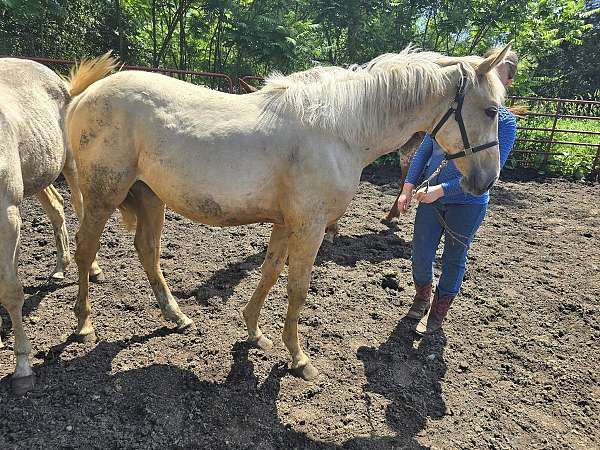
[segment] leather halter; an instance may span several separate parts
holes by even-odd
[[[455,154],[445,154],[445,160],[451,160],[467,156],[471,156],[475,153],[488,148],[498,145],[498,141],[496,140],[471,148],[462,115],[462,109],[464,101],[468,80],[468,78],[463,74],[457,90],[457,92],[453,103],[431,132],[430,137],[434,140],[437,133],[447,121],[453,113],[455,118],[458,123],[463,143],[463,150]],[[457,107],[453,107],[455,103]]]

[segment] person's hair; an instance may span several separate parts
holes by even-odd
[[[514,51],[510,50],[506,55],[504,59],[503,63],[507,64],[507,73],[509,79],[513,79],[516,73],[517,69],[518,61],[519,61],[518,56]],[[485,59],[490,56],[496,55],[501,52],[502,48],[490,48],[484,55]]]

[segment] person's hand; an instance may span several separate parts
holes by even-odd
[[[411,202],[413,194],[412,193],[414,186],[410,183],[405,183],[401,194],[397,200],[397,205],[398,211],[402,214],[406,214]]]
[[[435,186],[430,186],[426,193],[425,191],[425,187],[416,192],[415,198],[418,202],[425,203],[432,203],[444,196],[444,192],[442,186],[443,185],[433,185]]]

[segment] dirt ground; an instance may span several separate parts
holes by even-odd
[[[245,328],[239,312],[257,284],[270,229],[269,224],[222,229],[195,224],[168,211],[163,242],[162,262],[165,275],[183,311],[197,322],[198,331],[180,336],[162,319],[133,247],[133,235],[122,230],[116,213],[104,231],[100,259],[108,281],[90,288],[98,343],[83,344],[66,342],[76,323],[71,308],[77,291],[74,265],[63,283],[50,284],[46,279],[54,263],[55,248],[49,224],[35,198],[24,202],[20,275],[26,290],[25,325],[33,346],[32,359],[37,378],[36,389],[21,399],[11,395],[8,381],[14,365],[12,333],[7,313],[2,309],[4,349],[0,351],[0,449],[71,448],[333,449],[454,448],[600,448],[600,205],[597,186],[558,180],[503,180],[494,189],[489,213],[470,254],[468,275],[442,334],[418,340],[411,330],[415,324],[403,319],[414,293],[410,272],[411,235],[414,210],[393,229],[378,222],[397,194],[397,169],[367,170],[359,191],[341,223],[341,234],[334,244],[325,243],[320,250],[300,328],[304,344],[321,374],[313,383],[294,378],[288,371],[288,354],[280,338],[285,310],[285,273],[273,289],[261,316],[262,330],[274,339],[275,347],[269,354],[245,346]],[[71,242],[77,225],[69,206]]]

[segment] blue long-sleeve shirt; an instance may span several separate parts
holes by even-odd
[[[489,200],[489,192],[477,196],[464,192],[460,186],[461,174],[451,159],[446,166],[442,169],[439,175],[431,180],[432,185],[441,184],[445,195],[439,199],[443,204],[487,204]],[[406,181],[416,186],[423,180],[430,176],[437,168],[445,157],[443,149],[427,135],[413,157],[407,174]],[[515,117],[506,107],[500,106],[498,113],[498,136],[500,155],[500,167],[503,167],[512,149],[516,135],[516,122]]]

